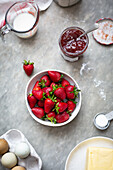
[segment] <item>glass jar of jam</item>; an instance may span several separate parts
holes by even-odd
[[[79,36],[85,32],[84,30],[78,27],[70,27],[68,28],[67,28],[62,32],[60,37],[59,40],[59,45],[61,50],[61,54],[65,60],[72,62],[77,61],[82,55],[86,50],[88,46],[89,40],[88,36],[87,35],[87,34],[83,36],[80,39]]]

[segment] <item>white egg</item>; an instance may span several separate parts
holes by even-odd
[[[9,153],[6,153],[2,156],[1,161],[2,165],[6,167],[6,168],[10,168],[14,167],[17,163],[17,158],[15,154],[11,152],[7,152]]]
[[[28,144],[24,142],[22,142],[18,144],[15,148],[15,153],[18,157],[22,158],[26,158],[30,153],[30,148]]]

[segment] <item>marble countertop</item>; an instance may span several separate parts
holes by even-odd
[[[39,28],[37,34],[30,39],[23,40],[19,38],[11,32],[5,36],[6,44],[4,44],[0,39],[0,111],[0,135],[13,128],[18,129],[23,133],[41,157],[43,164],[42,170],[64,170],[66,160],[69,153],[75,145],[87,138],[95,136],[103,136],[113,138],[113,121],[107,131],[101,131],[96,129],[93,124],[93,119],[96,113],[101,112],[110,112],[113,108],[113,46],[104,46],[99,44],[93,39],[92,34],[89,34],[89,46],[83,57],[79,61],[72,63],[65,61],[61,56],[59,52],[58,40],[60,34],[66,27],[73,26],[78,26],[86,30],[98,19],[104,17],[109,17],[113,18],[113,1],[99,0],[92,1],[88,0],[82,0],[74,6],[67,8],[62,8],[53,2],[51,6],[44,12],[40,13]],[[55,128],[44,126],[32,119],[26,107],[24,95],[25,93],[25,88],[30,78],[26,76],[23,70],[22,63],[24,59],[28,60],[29,59],[35,63],[35,68],[32,75],[35,75],[36,73],[45,69],[58,69],[69,73],[78,83],[82,92],[82,107],[77,117],[70,123],[66,126]],[[0,164],[0,169],[4,170],[4,169]]]

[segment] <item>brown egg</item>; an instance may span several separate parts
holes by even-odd
[[[0,155],[1,155],[7,152],[9,148],[7,141],[4,139],[0,139]]]
[[[11,169],[12,170],[27,170],[23,167],[21,166],[17,166]]]

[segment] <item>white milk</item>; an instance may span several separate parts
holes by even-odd
[[[18,15],[17,15],[14,20],[13,23],[13,28],[17,31],[26,31],[32,28],[35,22],[35,17],[32,15],[28,13],[22,13]]]

